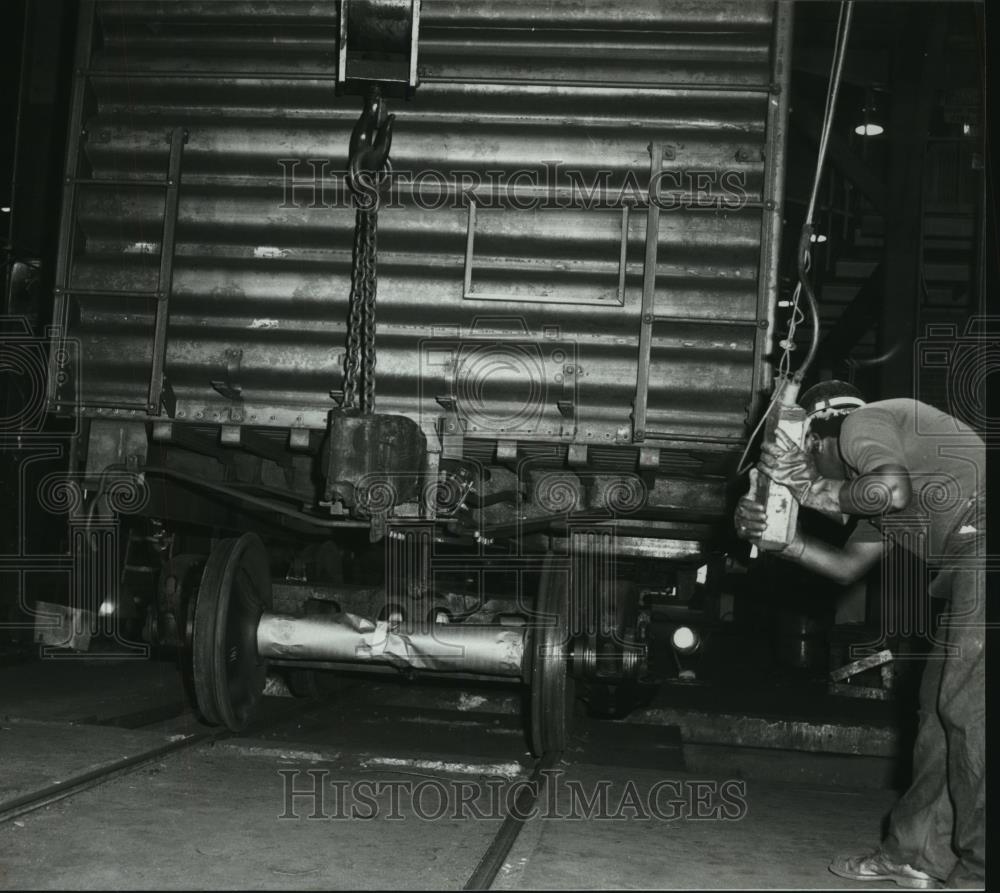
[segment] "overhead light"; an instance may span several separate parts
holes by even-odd
[[[1,207],[0,208],[0,213],[8,214],[11,213],[11,207],[6,205]]]
[[[691,653],[697,650],[700,644],[700,638],[694,630],[686,626],[679,626],[673,632],[671,638],[671,642],[673,646],[678,652],[686,654]]]
[[[820,244],[827,242],[827,236],[824,234],[812,234],[810,237],[810,242]]]
[[[962,132],[964,136],[970,136],[972,131],[972,126],[968,123],[963,123],[962,128]]]
[[[873,123],[859,124],[855,129],[855,133],[862,136],[878,136],[884,133],[884,128],[882,125]]]
[[[857,135],[867,137],[879,136],[885,132],[883,124],[885,120],[880,101],[875,90],[870,89],[866,92],[865,103],[863,107],[860,121],[854,129]]]

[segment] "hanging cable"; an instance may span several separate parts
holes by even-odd
[[[822,180],[829,141],[836,109],[854,6],[853,0],[849,0],[841,5],[830,81],[828,86],[827,103],[821,135],[815,175],[806,216],[798,246],[797,265],[801,290],[793,302],[793,319],[802,293],[806,297],[813,325],[808,353],[791,380],[794,387],[801,385],[816,356],[819,347],[820,321],[818,304],[809,276],[811,261],[811,244],[815,231],[813,221],[817,199]]]
[[[815,357],[819,347],[820,323],[818,304],[808,275],[812,266],[810,245],[815,232],[813,221],[838,98],[853,12],[854,0],[846,0],[840,6],[829,81],[818,152],[817,163],[805,219],[797,249],[797,266],[798,280],[790,302],[790,317],[786,336],[780,343],[782,353],[778,363],[774,392],[768,405],[749,438],[739,462],[737,474],[742,474],[750,468],[745,463],[751,447],[774,409],[780,403],[792,403],[796,400],[799,388]],[[798,326],[806,321],[806,316],[800,305],[804,293],[813,323],[809,349],[805,358],[795,373],[791,373],[791,355],[795,348],[795,337]]]
[[[805,220],[808,225],[812,223],[819,192],[832,124],[842,76],[843,63],[846,53],[847,42],[853,10],[853,0],[847,0],[841,4],[833,55],[830,79],[828,83],[824,117],[820,137],[816,168]]]

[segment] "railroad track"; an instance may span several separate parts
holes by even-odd
[[[83,772],[0,803],[0,824],[6,823],[94,789],[191,750],[225,741],[234,742],[253,739],[292,720],[303,719],[321,711],[329,711],[330,703],[313,701],[305,704],[300,702],[274,716],[254,722],[241,734],[222,727],[187,734],[101,767]],[[466,890],[488,890],[497,878],[533,807],[545,794],[546,770],[553,769],[562,753],[551,751],[532,761],[529,767],[529,783],[521,786],[513,810],[503,819],[462,888]],[[154,710],[146,710],[105,719],[89,718],[80,724],[141,730],[161,723],[165,715],[173,718],[178,712],[168,707]]]
[[[7,822],[106,783],[112,780],[135,772],[153,763],[185,750],[231,736],[229,731],[208,731],[188,736],[147,750],[109,765],[72,776],[64,781],[54,783],[36,791],[19,796],[0,804],[0,823]]]
[[[531,776],[531,784],[523,786],[516,803],[515,811],[506,817],[484,853],[472,874],[464,885],[463,890],[486,890],[490,889],[525,824],[525,817],[534,805],[544,794],[545,771],[554,767],[561,755],[557,752],[551,752],[536,760]]]
[[[71,776],[66,779],[0,803],[0,824],[10,821],[139,770],[155,762],[202,745],[211,744],[237,735],[224,727],[188,734],[107,765]],[[89,717],[77,721],[72,725],[91,725],[140,730],[180,716],[189,709],[186,705],[166,705],[165,707],[143,710],[107,718]],[[253,731],[276,725],[303,710],[303,705],[296,705],[294,709],[282,711],[280,715],[256,727]]]

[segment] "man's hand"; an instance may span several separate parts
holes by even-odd
[[[734,522],[737,534],[739,538],[752,543],[758,545],[766,528],[766,507],[754,500],[751,494],[740,498],[734,517]],[[797,531],[793,541],[782,549],[768,550],[778,552],[787,557],[796,557],[801,554],[803,542]],[[750,494],[756,493],[759,478],[759,474],[756,468],[752,468],[749,473]]]
[[[744,496],[740,501],[735,512],[734,519],[737,535],[742,539],[757,545],[766,527],[766,515],[764,506],[752,501],[749,496]]]
[[[771,480],[788,488],[800,504],[805,504],[813,487],[822,479],[813,457],[798,447],[784,431],[777,429],[775,442],[765,442],[761,449],[761,459],[758,466]]]

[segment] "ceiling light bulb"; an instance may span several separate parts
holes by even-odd
[[[877,136],[884,133],[884,129],[882,125],[873,123],[859,124],[855,129],[855,133],[862,136]]]

